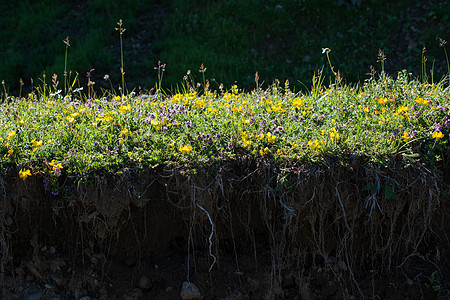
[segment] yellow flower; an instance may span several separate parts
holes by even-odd
[[[267,147],[263,148],[265,149],[260,149],[259,153],[262,157],[263,156],[268,153],[269,153],[269,148]]]
[[[383,104],[384,104],[388,101],[387,100],[386,98],[379,98],[377,99],[378,103]]]
[[[404,113],[406,114],[409,109],[409,107],[407,106],[400,106],[397,110],[397,112],[393,114],[397,116],[398,115]]]
[[[124,113],[127,112],[131,111],[132,109],[131,105],[121,105],[119,109],[120,109],[120,111]]]
[[[16,135],[16,132],[14,131],[10,131],[12,132],[9,132],[6,138],[6,139],[10,139]]]
[[[420,104],[425,105],[429,104],[431,101],[427,100],[425,100],[419,97],[416,101],[416,102]]]
[[[269,132],[268,132],[266,136],[267,137],[267,141],[270,143],[274,142],[276,138],[276,136],[272,134]]]
[[[243,139],[243,146],[245,147],[249,147],[252,143],[252,141],[251,140]]]
[[[368,115],[369,113],[369,108],[364,108],[363,111],[366,112],[364,113]]]
[[[340,139],[339,133],[336,130],[334,126],[330,131],[329,134],[332,141],[333,142],[334,142]]]
[[[443,133],[439,131],[435,131],[432,135],[432,138],[436,138],[436,140],[440,139],[444,137],[444,134]]]
[[[36,147],[42,146],[43,143],[42,140],[38,141],[32,140],[33,147],[38,148]]]
[[[242,122],[244,125],[249,125],[250,124],[250,120],[248,119],[243,119]]]
[[[292,102],[292,104],[295,108],[300,109],[304,104],[304,100],[296,98],[294,98]]]
[[[129,134],[129,132],[127,128],[124,128],[124,129],[120,131],[120,136],[124,136],[125,134],[125,136]]]
[[[179,151],[185,154],[187,154],[191,152],[192,148],[192,146],[188,145],[184,145],[186,146],[181,146],[179,147]]]
[[[11,149],[8,150],[8,155],[6,156],[10,157],[13,153],[13,150]]]
[[[313,150],[322,148],[321,147],[321,146],[318,140],[317,139],[313,141],[312,140],[308,141],[308,146]]]
[[[29,169],[25,170],[21,169],[20,171],[19,169],[19,177],[24,180],[28,177],[31,176],[31,173]]]
[[[198,99],[200,100],[196,100],[195,103],[197,106],[202,107],[206,106],[206,104],[204,100],[202,99]]]
[[[63,167],[61,163],[59,163],[55,162],[54,158],[52,161],[47,164],[52,167],[53,167],[53,172],[56,169],[62,169]]]
[[[403,134],[402,139],[406,142],[410,141],[412,138],[408,133],[406,130]]]

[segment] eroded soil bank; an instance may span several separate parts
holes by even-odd
[[[290,164],[278,165],[246,159],[234,160],[195,170],[159,167],[145,171],[124,170],[115,176],[98,174],[86,181],[64,175],[53,181],[36,176],[20,180],[15,169],[4,170],[0,178],[1,256],[0,274],[3,299],[52,299],[179,299],[182,282],[189,281],[196,285],[205,299],[392,299],[444,299],[448,297],[449,281],[449,201],[443,177],[420,166],[406,168],[402,162],[393,161],[386,166],[366,162],[365,157],[354,157],[348,161],[330,162],[319,166]]]

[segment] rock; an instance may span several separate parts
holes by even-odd
[[[413,285],[414,284],[413,280],[412,280],[408,278],[407,277],[406,283],[409,285]]]
[[[147,276],[144,274],[140,277],[139,282],[139,288],[144,289],[150,289],[152,285],[151,279]]]
[[[172,286],[168,286],[165,290],[167,292],[169,292],[173,290],[173,287]]]
[[[55,289],[56,288],[53,284],[47,283],[45,285],[46,290],[47,289]]]
[[[43,294],[43,291],[39,290],[28,294],[24,296],[24,300],[39,300]]]
[[[181,287],[180,297],[184,300],[196,299],[200,299],[204,298],[201,296],[199,289],[196,286],[196,285],[190,282],[183,282],[182,289]]]

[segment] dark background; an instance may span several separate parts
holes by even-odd
[[[377,60],[378,50],[382,49],[386,56],[385,67],[387,72],[395,76],[397,72],[406,69],[420,79],[424,77],[422,53],[425,46],[426,72],[431,83],[431,70],[436,83],[448,72],[444,48],[439,46],[439,37],[448,41],[450,33],[448,1],[322,0],[272,0],[184,1],[140,1],[136,0],[120,1],[95,0],[91,1],[43,1],[1,1],[0,6],[0,80],[4,80],[8,94],[18,94],[20,78],[24,81],[23,91],[28,93],[32,89],[31,78],[35,85],[42,84],[44,71],[46,84],[51,84],[51,76],[56,72],[62,89],[65,49],[64,38],[69,35],[68,64],[72,81],[78,71],[81,86],[86,85],[86,73],[90,70],[96,89],[110,89],[110,84],[102,78],[108,73],[115,90],[121,85],[119,32],[115,30],[118,19],[123,19],[125,30],[123,37],[125,81],[129,90],[140,87],[147,91],[156,85],[158,72],[154,68],[160,61],[166,64],[162,85],[172,91],[182,88],[184,74],[190,69],[194,81],[202,81],[202,74],[198,72],[202,62],[206,68],[205,78],[210,80],[213,90],[223,83],[226,89],[236,82],[240,87],[251,89],[255,87],[254,75],[257,70],[266,87],[278,78],[282,83],[288,78],[291,87],[297,90],[310,87],[313,74],[323,67],[325,75],[331,75],[322,47],[329,47],[331,62],[347,83],[364,82],[372,65],[380,73],[381,65]],[[332,77],[328,76],[324,83],[329,83]]]

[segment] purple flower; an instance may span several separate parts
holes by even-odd
[[[190,121],[186,121],[185,124],[186,127],[189,128],[192,126],[192,122]]]
[[[436,132],[441,132],[442,130],[442,124],[438,123],[434,125],[435,129],[433,130]]]
[[[418,131],[417,130],[413,130],[409,135],[411,136],[409,137],[413,137],[417,135],[418,133]]]
[[[443,126],[447,127],[450,126],[450,119],[446,119],[443,125]]]

